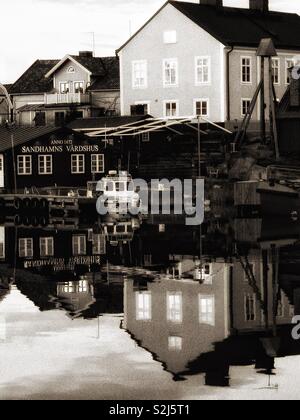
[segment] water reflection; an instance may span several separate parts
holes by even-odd
[[[122,329],[144,354],[152,357],[169,376],[168,390],[172,390],[176,383],[187,382],[197,377],[197,383],[213,387],[230,387],[236,380],[233,373],[237,367],[251,367],[257,375],[255,381],[261,385],[260,375],[276,375],[279,358],[300,355],[300,343],[291,339],[291,321],[294,315],[300,315],[300,248],[299,244],[300,230],[297,223],[257,219],[210,219],[200,228],[185,226],[184,219],[176,216],[154,216],[147,219],[123,217],[114,219],[109,217],[86,224],[77,221],[74,225],[60,226],[51,223],[44,229],[6,224],[0,227],[0,344],[7,341],[6,308],[4,304],[11,292],[16,290],[42,313],[54,314],[58,312],[73,322],[85,322],[109,315],[122,317]],[[238,380],[242,383],[248,379],[240,374]],[[116,322],[110,334],[121,326]],[[112,339],[111,346],[118,346],[118,342]],[[80,324],[82,331],[89,326]],[[18,302],[16,295],[11,298]],[[266,387],[271,389],[271,381]]]

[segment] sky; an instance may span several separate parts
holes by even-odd
[[[1,0],[0,49],[0,83],[12,83],[37,59],[58,59],[63,57],[67,54],[76,54],[81,50],[93,50],[93,32],[95,40],[95,51],[97,55],[105,56],[114,54],[116,49],[122,45],[129,37],[133,33],[164,4],[165,0],[149,0],[145,1],[139,0]],[[300,13],[300,7],[299,0],[270,0],[270,9]],[[247,7],[249,0],[224,0],[225,6],[232,6]]]

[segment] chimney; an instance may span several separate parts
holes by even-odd
[[[269,0],[250,0],[249,3],[249,8],[252,10],[256,10],[261,12],[266,13],[269,11]]]
[[[79,54],[80,57],[93,57],[94,55],[92,51],[80,51]]]
[[[223,0],[200,0],[200,4],[203,5],[218,7],[223,7]]]

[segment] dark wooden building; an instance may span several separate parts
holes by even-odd
[[[96,139],[92,139],[69,128],[38,127],[32,128],[17,128],[12,129],[0,128],[0,190],[8,192],[17,191],[22,193],[26,189],[50,187],[54,186],[75,188],[86,187],[88,181],[101,179],[106,170],[106,160],[104,143]]]
[[[291,77],[291,82],[287,89],[287,90],[280,103],[277,112],[277,120],[279,140],[280,155],[300,158],[300,83],[300,79],[296,80]]]

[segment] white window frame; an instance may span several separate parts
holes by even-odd
[[[31,176],[32,174],[32,156],[30,155],[18,155],[17,157],[18,175],[21,176]],[[28,159],[30,164],[30,168],[28,172],[26,170],[26,159]],[[21,166],[20,168],[21,161],[22,163],[23,171],[21,171]]]
[[[83,154],[72,154],[71,157],[71,173],[74,174],[85,174],[85,155]],[[79,162],[79,158],[82,158],[83,156],[83,169],[81,172],[79,169],[80,165]],[[73,162],[74,164],[73,159],[76,158],[76,168],[74,171]]]
[[[199,323],[202,324],[211,326],[215,326],[216,318],[216,302],[215,295],[210,295],[200,294],[198,295],[199,305]],[[212,311],[208,313],[208,310],[205,312],[202,311],[202,302],[206,302],[206,308],[208,307],[207,302],[209,301],[213,302],[212,303]]]
[[[91,157],[91,173],[94,174],[104,173],[105,171],[105,158],[104,154],[92,154]],[[93,170],[93,159],[96,159],[96,170]],[[100,158],[100,163],[99,161]],[[101,162],[101,166],[100,164]],[[101,169],[103,170],[100,170]]]
[[[211,83],[211,57],[209,56],[196,56],[195,59],[195,85],[197,86],[210,85]],[[199,65],[199,60],[208,60],[208,65],[207,63],[208,71],[208,79],[207,81],[201,80],[199,80],[199,76],[198,71],[199,67],[202,67],[203,70],[205,66],[202,63],[202,66]]]
[[[147,89],[148,87],[148,64],[147,60],[134,60],[136,61],[132,61],[132,88],[135,89]],[[145,66],[144,72],[145,70],[144,79],[144,84],[139,83],[135,83],[137,82],[138,78],[134,77],[136,76],[136,71],[135,67],[136,65]],[[141,79],[141,78],[139,79],[140,81]]]
[[[53,173],[53,156],[51,155],[39,155],[38,158],[38,171],[39,175],[52,175]],[[51,170],[49,173],[47,170],[47,162],[46,162],[49,157],[50,159],[51,166]],[[43,164],[43,169],[42,167]]]
[[[199,102],[204,103],[202,102],[207,102],[207,114],[205,115],[201,114],[200,116],[202,116],[208,118],[209,118],[210,114],[210,102],[209,98],[195,98],[193,102],[194,114],[196,117],[198,116],[197,111],[197,103]]]
[[[84,94],[85,88],[85,82],[81,80],[82,81],[74,81],[73,84],[73,88],[75,95],[76,93],[76,87],[75,89],[76,84],[82,84],[82,90],[84,91],[80,92],[77,92],[77,94]]]
[[[139,105],[146,105],[147,107],[147,114],[151,114],[151,101],[147,101],[149,100],[145,101],[135,101],[134,105],[138,106]]]
[[[183,297],[182,292],[175,291],[173,292],[168,291],[166,299],[167,299],[167,321],[170,322],[178,324],[182,324],[183,320]],[[180,303],[178,307],[176,300],[179,298]]]
[[[168,347],[169,351],[175,352],[179,352],[182,351],[183,345],[183,338],[178,336],[169,336],[168,339]]]
[[[72,250],[73,256],[86,256],[87,254],[87,240],[86,235],[82,234],[77,234],[79,235],[73,235],[72,238]],[[80,241],[83,240],[83,242]]]
[[[255,322],[257,318],[256,311],[256,294],[252,293],[246,293],[244,296],[244,310],[245,322],[249,323],[250,322]],[[247,319],[247,302],[248,298],[254,299],[253,300],[254,306],[253,304],[254,319],[252,320]]]
[[[167,30],[163,32],[163,40],[164,44],[168,45],[172,44],[176,44],[177,42],[177,31],[175,30]]]
[[[272,73],[274,85],[278,85],[277,86],[281,84],[281,67],[280,58],[278,57],[274,58],[272,58]],[[279,81],[275,82],[275,77],[274,70],[276,69],[278,73],[277,76],[278,76],[278,80]],[[275,65],[276,62],[276,67]]]
[[[47,257],[53,257],[54,255],[54,238],[52,237],[41,237],[40,240],[40,255],[42,258]],[[45,252],[42,252],[43,247],[45,248]]]
[[[76,71],[74,66],[72,65],[70,65],[67,70],[67,73],[72,74],[74,74]]]
[[[241,56],[240,63],[241,82],[242,85],[252,85],[253,75],[253,60],[251,56]],[[243,64],[243,60],[250,60],[250,81],[244,81],[243,78],[243,70],[244,66]]]
[[[105,235],[101,234],[93,234],[93,255],[105,255],[106,253],[106,240]]]
[[[179,116],[179,100],[164,100],[163,103],[163,114],[165,118],[178,118]],[[167,112],[166,105],[170,103],[175,103],[176,105],[176,115],[174,116],[167,116]]]
[[[136,320],[139,321],[147,322],[152,321],[152,293],[149,291],[137,291],[135,296],[136,304]]]
[[[243,105],[245,101],[249,101],[249,107],[251,104],[251,98],[241,98],[241,116],[244,117],[245,117],[246,114],[243,113]]]
[[[179,72],[178,59],[176,58],[170,58],[166,59],[163,59],[163,87],[166,88],[171,88],[178,87],[179,83]],[[171,83],[171,79],[170,81],[167,80],[166,75],[166,66],[168,63],[172,65],[173,64],[175,64],[175,82]]]
[[[18,244],[19,252],[19,257],[22,258],[33,258],[33,238],[19,238]],[[22,247],[21,246],[21,245],[23,241],[24,247],[23,245],[24,253],[21,252]]]
[[[63,95],[67,95],[66,94],[70,93],[70,83],[67,81],[61,81],[59,84],[59,94]],[[62,92],[62,85],[67,85],[68,87],[68,92]]]
[[[289,71],[288,71],[291,66],[288,65],[288,62],[291,62],[293,67],[294,65],[295,67],[295,62],[293,58],[285,58],[285,84],[287,87],[290,83],[290,81],[288,81],[290,78]]]

